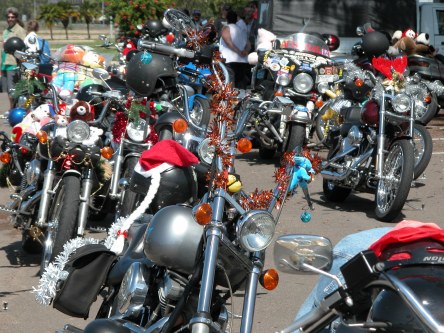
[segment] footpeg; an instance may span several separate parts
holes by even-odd
[[[16,214],[17,212],[17,210],[6,207],[7,206],[0,205],[0,211],[6,212],[12,214]]]

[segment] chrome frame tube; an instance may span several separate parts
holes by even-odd
[[[257,287],[259,282],[259,278],[261,274],[263,266],[262,261],[257,260],[254,265],[252,272],[250,274],[245,292],[241,323],[240,332],[243,333],[247,333],[252,332],[253,323],[255,306],[256,301]],[[260,256],[263,257],[263,255]]]
[[[385,93],[383,90],[381,104],[379,114],[379,128],[377,138],[377,157],[376,166],[377,178],[380,179],[382,178],[382,172],[384,164],[384,157],[385,135],[385,118],[386,114],[385,105]]]

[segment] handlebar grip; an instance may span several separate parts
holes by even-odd
[[[178,49],[174,47],[149,41],[141,41],[140,40],[139,45],[141,48],[149,50],[168,55],[175,55],[180,57],[189,58],[194,58],[195,54],[195,52],[190,50],[184,49]]]

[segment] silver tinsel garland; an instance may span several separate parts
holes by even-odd
[[[50,305],[52,300],[56,294],[57,290],[57,285],[60,281],[64,281],[68,276],[68,272],[64,270],[64,268],[70,257],[77,249],[85,245],[92,244],[98,244],[99,240],[92,238],[83,238],[80,237],[73,239],[64,244],[63,250],[45,270],[41,277],[37,288],[33,287],[32,293],[34,293],[36,301],[41,304],[46,306]]]

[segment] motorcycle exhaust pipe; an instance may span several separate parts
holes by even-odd
[[[364,154],[351,166],[341,173],[334,171],[327,170],[323,170],[322,169],[321,174],[325,179],[330,180],[334,180],[341,181],[347,178],[354,169],[355,169],[362,163],[369,158],[370,158],[373,152],[373,149],[371,149]]]

